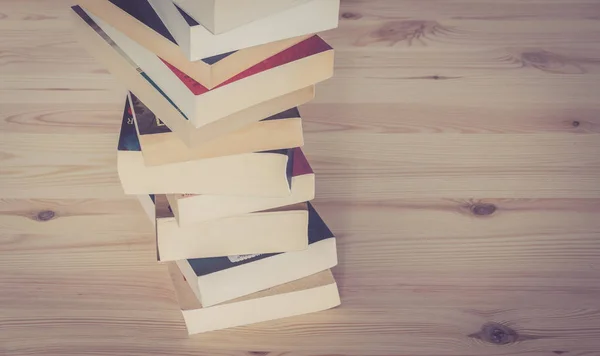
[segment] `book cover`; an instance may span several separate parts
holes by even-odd
[[[189,259],[188,262],[197,276],[201,276],[211,274],[220,271],[274,256],[279,254],[260,254],[256,255],[243,255],[219,257],[194,259]],[[308,231],[309,245],[323,240],[335,237],[326,224],[319,215],[310,202],[307,203],[309,216]]]
[[[130,15],[170,41],[178,45],[178,44],[158,15],[147,0],[108,0],[114,5],[126,12]],[[213,65],[217,63],[235,52],[236,51],[231,52],[225,53],[202,59],[200,60],[208,65]],[[186,13],[184,16],[190,17]]]
[[[177,45],[177,42],[147,0],[109,0],[113,5],[119,8],[164,37]]]
[[[293,158],[292,177],[294,177],[309,174],[313,174],[314,172],[302,150],[299,148],[295,148],[293,154]]]
[[[188,88],[194,95],[200,95],[219,88],[248,77],[291,62],[327,51],[333,48],[317,35],[311,37],[251,67],[232,77],[226,81],[211,89],[204,86],[169,63],[161,59],[165,64]]]
[[[183,116],[184,119],[189,120],[189,119],[152,79],[129,57],[97,24],[80,6],[77,5],[70,8],[79,16],[105,41],[124,59],[147,81]]]
[[[137,134],[135,127],[133,116],[132,109],[130,105],[129,100],[126,100],[122,121],[120,134],[118,142],[118,151],[141,151],[141,146]]]
[[[165,133],[172,132],[167,125],[162,122],[148,107],[131,92],[129,92],[134,112],[135,112],[136,121],[137,125],[140,135],[145,135]]]
[[[182,9],[176,4],[174,4],[177,9],[181,14],[184,19],[190,27],[197,26],[201,24],[198,22],[193,18],[189,15]]]
[[[171,130],[148,108],[134,94],[130,92],[130,97],[131,95],[133,109],[135,113],[137,125],[140,135],[147,135],[171,132]],[[287,110],[266,118],[260,121],[278,120],[283,119],[300,117],[300,114],[297,108],[292,108]]]
[[[140,142],[136,132],[133,116],[132,107],[130,100],[126,100],[121,127],[121,130],[118,142],[118,151],[142,151]],[[286,173],[288,184],[291,188],[291,182],[294,170],[294,159],[299,156],[294,152],[300,148],[292,148],[290,149],[283,149],[258,152],[256,153],[272,153],[286,155],[288,158],[286,168]],[[164,130],[166,125],[162,126],[156,125],[156,130]],[[132,99],[136,96],[132,95]]]

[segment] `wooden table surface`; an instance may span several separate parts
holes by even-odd
[[[304,355],[474,355],[567,356],[600,355],[600,0],[344,0],[340,28],[323,35],[337,50],[335,78],[319,86],[316,101],[301,108],[306,125],[306,152],[317,173],[318,189],[315,204],[339,238],[339,266],[334,269],[344,304],[339,308],[321,313],[187,338],[165,267],[154,262],[153,232],[136,199],[122,194],[116,171],[116,144],[125,90],[75,42],[68,20],[69,0],[0,0],[0,355]]]

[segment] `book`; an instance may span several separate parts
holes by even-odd
[[[290,317],[331,309],[341,304],[340,298],[336,282],[330,270],[326,270],[310,276],[221,304],[209,307],[204,307],[194,294],[182,274],[174,263],[168,263],[168,268],[171,279],[187,331],[190,335]]]
[[[159,166],[145,166],[143,156],[133,120],[131,105],[128,99],[125,105],[118,144],[117,167],[120,180],[126,194],[170,194],[183,193],[261,196],[286,196],[292,193],[290,189],[293,153],[293,149],[289,149],[251,153],[211,158]]]
[[[211,306],[309,276],[331,268],[337,265],[336,240],[333,234],[315,210],[311,203],[307,203],[309,216],[308,229],[308,246],[306,250],[273,254],[257,254],[180,260],[176,262],[196,296],[204,306]]]
[[[166,61],[170,63],[192,78],[208,88],[213,88],[237,74],[307,38],[309,36],[301,36],[268,43],[258,46],[251,47],[203,58],[189,58],[175,40],[147,0],[75,0],[78,4],[94,15],[98,17]]]
[[[177,42],[190,58],[203,58],[284,39],[315,33],[338,27],[338,20],[340,4],[340,0],[312,0],[273,15],[241,26],[221,34],[213,34],[170,0],[148,0],[154,9]]]
[[[164,61],[99,18],[89,15],[115,43],[151,80],[157,84],[174,103],[190,120],[195,127],[201,127],[208,124],[264,102],[295,91],[328,79],[333,75],[334,57],[333,49],[317,35],[311,37],[269,58],[231,78],[213,89],[206,88],[169,63]],[[258,121],[266,116],[255,119]]]
[[[72,11],[75,28],[75,34],[87,51],[106,67],[120,82],[132,92],[149,108],[187,145],[192,147],[228,133],[241,129],[245,126],[269,116],[310,101],[314,96],[314,86],[309,86],[265,102],[205,126],[197,130],[188,119],[164,92],[104,33],[80,6],[73,6]]]
[[[150,166],[167,164],[207,158],[296,147],[301,147],[304,143],[301,117],[297,108],[292,108],[249,125],[239,130],[216,138],[194,147],[188,147],[147,107],[134,94],[130,93],[133,110],[133,116],[137,135],[141,145],[145,165]]]
[[[251,1],[243,0],[174,0],[175,4],[188,15],[207,29],[214,34],[218,34],[226,32],[235,28],[280,12],[307,2],[308,0],[255,0]],[[230,10],[235,8],[235,12]]]
[[[221,219],[206,221],[183,227],[179,226],[165,196],[161,194],[149,195],[149,199],[139,200],[143,205],[150,201],[154,204],[154,217],[148,216],[154,222],[156,233],[157,259],[161,262],[173,261],[185,259],[213,257],[233,255],[295,251],[306,249],[308,245],[308,212],[306,203],[293,205],[270,210],[234,216]]]
[[[236,196],[184,194],[172,194],[166,195],[179,226],[185,226],[203,221],[216,219],[280,207],[309,201],[315,198],[315,175],[301,148],[295,148],[293,154],[291,188],[291,194],[283,197],[252,197]]]

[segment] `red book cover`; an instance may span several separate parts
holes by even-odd
[[[293,158],[292,177],[304,175],[308,174],[312,174],[314,173],[308,161],[303,152],[300,148],[295,148],[293,154]]]
[[[249,68],[226,81],[212,89],[208,89],[167,62],[161,59],[168,67],[196,96],[245,78],[282,65],[332,49],[328,44],[317,35],[315,35],[265,60]]]

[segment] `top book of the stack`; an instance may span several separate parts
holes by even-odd
[[[257,20],[260,20],[311,1],[312,0],[174,0],[178,7],[187,13],[192,18],[214,34],[219,34],[229,31]]]
[[[159,56],[180,69],[181,56],[190,61],[200,61],[209,65],[221,56],[260,45],[272,44],[272,52],[276,53],[290,46],[286,40],[336,28],[338,24],[339,0],[180,0],[174,2],[170,0],[77,0],[77,2],[95,15],[107,20],[117,29],[151,50]],[[157,15],[164,24],[164,29],[152,28],[155,33],[148,31],[148,24],[157,22],[150,18]],[[130,21],[129,16],[135,17],[138,21]],[[180,53],[174,54],[169,52],[175,49]],[[203,82],[210,88],[213,83]]]

